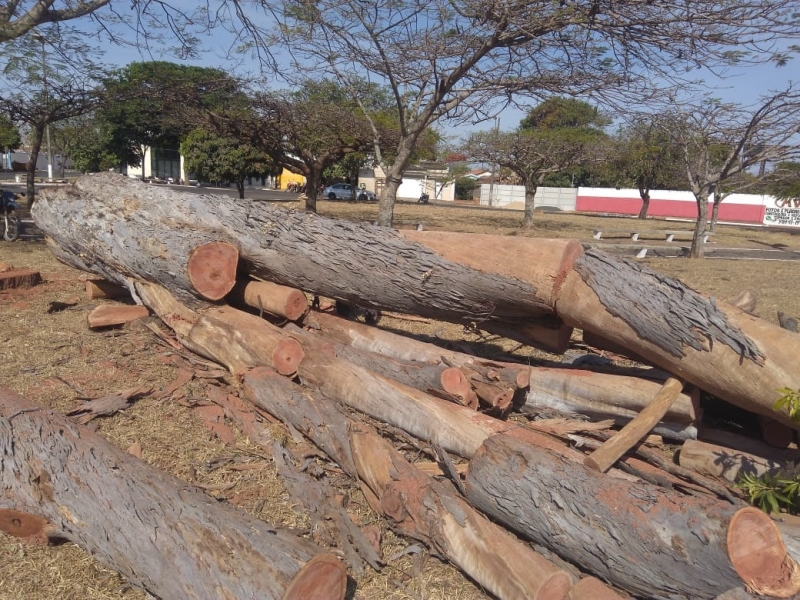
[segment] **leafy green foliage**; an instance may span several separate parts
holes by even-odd
[[[800,474],[790,478],[765,474],[759,477],[752,474],[743,474],[735,486],[744,491],[750,503],[768,514],[781,512],[782,509],[792,514],[797,514],[800,507],[799,497],[800,489]]]
[[[766,192],[782,200],[800,198],[800,163],[792,161],[783,161],[778,163],[765,179]]]
[[[791,388],[782,388],[777,391],[782,395],[774,404],[773,407],[776,411],[786,410],[790,418],[794,421],[800,421],[800,391],[789,389]]]
[[[472,177],[461,177],[455,180],[455,197],[459,200],[468,200],[472,199],[472,194],[474,189],[480,185]]]
[[[146,147],[176,148],[181,138],[203,123],[204,110],[234,107],[243,110],[247,99],[239,92],[237,82],[220,69],[197,67],[159,61],[132,63],[118,71],[105,82],[106,94],[100,114],[109,126],[109,151],[117,155],[125,163],[135,166],[141,165]]]
[[[241,195],[244,179],[249,176],[265,175],[270,169],[271,161],[266,154],[235,138],[217,136],[204,130],[196,130],[189,133],[181,144],[180,149],[184,157],[186,169],[200,179],[208,181],[227,181],[236,183]]]
[[[18,129],[6,115],[0,114],[0,148],[4,151],[15,150],[21,146],[21,137]]]

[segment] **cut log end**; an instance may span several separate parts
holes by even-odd
[[[228,242],[213,242],[199,246],[192,251],[187,264],[187,275],[195,291],[203,298],[213,301],[221,300],[231,291],[236,283],[236,273],[239,254],[237,248]]]
[[[462,399],[466,399],[472,396],[472,388],[465,374],[459,369],[455,367],[448,367],[441,372],[440,378],[440,382],[443,390]]]
[[[623,600],[623,597],[610,588],[601,581],[593,577],[586,577],[577,582],[569,591],[564,600]]]
[[[286,296],[284,307],[284,314],[288,320],[295,321],[301,318],[307,312],[309,305],[308,300],[303,292],[299,290],[293,290]]]
[[[305,354],[299,342],[291,338],[285,338],[278,342],[273,353],[272,359],[275,370],[282,375],[291,376],[295,374],[300,364],[305,356]]]
[[[756,508],[748,507],[740,510],[733,516],[728,527],[727,538],[728,554],[732,565],[748,588],[761,595],[788,598],[800,592],[800,566],[788,555],[779,530],[770,517]]]
[[[563,600],[572,586],[572,580],[567,572],[559,570],[553,572],[542,584],[535,596],[536,600]]]
[[[341,560],[331,554],[320,554],[307,563],[297,574],[287,588],[281,600],[306,600],[310,598],[321,600],[342,600],[345,596],[347,584],[347,577],[346,570]]]

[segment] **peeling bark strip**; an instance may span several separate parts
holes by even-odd
[[[108,173],[80,177],[72,186],[47,190],[40,195],[32,212],[37,225],[64,249],[58,257],[81,257],[82,267],[109,278],[121,284],[120,275],[131,276],[163,285],[184,302],[192,287],[187,274],[187,258],[195,248],[207,243],[228,242],[240,250],[240,269],[267,280],[330,297],[386,309],[452,320],[470,321],[522,319],[552,312],[533,284],[506,274],[484,272],[448,259],[419,242],[409,240],[396,231],[326,218],[313,214],[290,211],[265,203],[243,204],[228,197],[185,193]]]
[[[51,524],[43,529],[48,537],[59,537],[72,541],[146,591],[160,598],[205,599],[281,598],[301,568],[322,551],[319,547],[289,532],[274,527],[218,502],[190,485],[153,468],[88,430],[50,411],[33,406],[9,389],[0,389],[0,506],[44,518]],[[335,599],[344,597],[318,587],[315,598]],[[314,574],[307,572],[310,581],[315,581]]]
[[[678,280],[660,274],[644,266],[625,259],[614,258],[590,248],[574,262],[574,268],[597,295],[610,313],[626,322],[638,335],[675,357],[685,357],[685,346],[700,350],[710,349],[715,342],[727,345],[745,359],[762,365],[765,357],[749,337],[728,321],[724,313],[718,310],[712,298],[707,299]]]

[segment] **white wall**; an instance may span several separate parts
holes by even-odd
[[[492,186],[482,183],[480,193],[480,205],[514,209],[523,209],[525,201],[525,186],[514,185],[496,184]],[[544,206],[557,208],[564,211],[575,211],[577,192],[577,188],[563,188],[539,187],[534,198],[534,207],[540,207]],[[491,204],[490,201],[490,190],[491,192]]]

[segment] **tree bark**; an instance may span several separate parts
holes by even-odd
[[[243,381],[246,397],[260,407],[300,430],[352,476],[359,478],[367,487],[365,494],[376,512],[387,516],[395,529],[425,543],[439,555],[448,559],[499,598],[563,598],[571,583],[569,576],[479,514],[454,493],[451,487],[419,472],[381,438],[343,416],[332,404],[263,368],[258,368],[245,375]]]
[[[110,277],[121,284],[130,276],[160,283],[182,298],[195,298],[182,267],[187,251],[207,242],[227,242],[239,247],[241,267],[258,277],[346,301],[462,323],[526,324],[554,313],[568,325],[600,333],[675,375],[734,404],[797,428],[799,424],[773,409],[779,387],[800,388],[800,374],[794,360],[800,353],[800,337],[698,294],[676,280],[661,276],[638,264],[584,249],[577,241],[541,240],[435,232],[393,231],[310,216],[261,203],[247,208],[228,198],[189,195],[107,174],[82,177],[72,187],[46,191],[32,213],[38,224],[57,244],[55,255],[80,268]]]
[[[190,485],[154,469],[89,431],[50,411],[29,404],[11,390],[0,388],[0,470],[5,486],[0,489],[0,506],[40,517],[49,523],[45,532],[49,537],[69,539],[124,575],[137,586],[162,598],[281,598],[294,577],[321,549],[293,534],[278,529],[220,503]],[[343,598],[317,586],[316,592],[330,598]],[[340,576],[344,578],[344,569],[339,565]]]
[[[647,218],[649,208],[650,200],[650,190],[641,188],[640,186],[639,190],[640,196],[642,200],[642,205],[639,213],[637,218],[643,220]]]
[[[297,369],[301,381],[358,410],[467,458],[474,456],[493,434],[502,433],[502,444],[514,444],[515,454],[496,459],[491,467],[472,476],[473,488],[502,486],[496,496],[503,500],[500,510],[493,510],[491,501],[479,493],[471,500],[494,518],[618,586],[656,598],[673,596],[710,597],[738,585],[717,532],[723,530],[733,507],[714,499],[685,497],[639,481],[596,473],[582,466],[583,454],[563,446],[560,442],[514,423],[504,422],[443,401],[339,359],[323,347],[300,340],[305,354]],[[563,524],[564,506],[579,507],[591,499],[592,511],[579,510],[583,522],[572,528]],[[696,531],[695,515],[705,515],[702,536]],[[540,463],[542,473],[526,474],[531,465]],[[531,527],[529,513],[544,520]],[[256,331],[256,323],[247,323],[248,336]],[[568,521],[580,520],[570,511]],[[176,309],[168,305],[167,319]],[[677,567],[677,577],[666,578]],[[642,544],[651,549],[645,555]],[[178,323],[191,319],[184,315]],[[274,327],[262,321],[264,328]],[[661,479],[670,479],[660,471]],[[588,542],[584,530],[590,530]]]
[[[680,497],[648,484],[619,479],[584,469],[546,449],[525,444],[506,435],[495,435],[487,440],[471,461],[466,480],[467,495],[470,502],[487,515],[594,574],[631,593],[652,599],[711,598],[741,584],[728,559],[726,544],[726,527],[736,508],[710,498]]]

